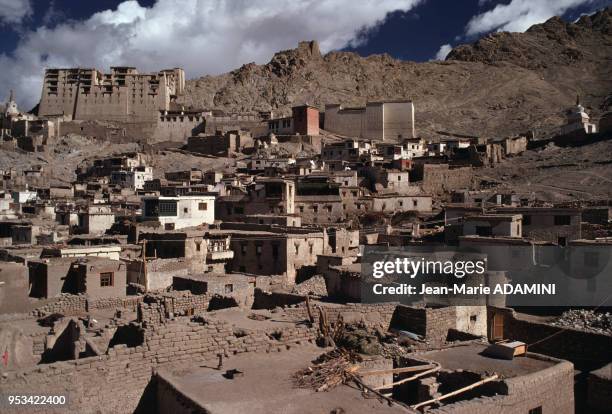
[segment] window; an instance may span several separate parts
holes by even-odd
[[[555,216],[554,217],[554,225],[570,225],[571,223],[571,217],[568,215],[557,215]]]
[[[196,251],[200,251],[201,249],[201,243],[199,242],[197,242],[195,243],[196,247]]]
[[[225,294],[231,294],[233,291],[233,284],[226,284],[225,287]]]
[[[565,237],[558,237],[557,244],[560,246],[566,246],[567,244],[567,238]]]
[[[299,206],[299,210],[302,214],[304,211],[304,206]]]
[[[263,245],[260,244],[256,245],[256,254],[259,256],[263,255],[262,254],[262,246]]]
[[[113,272],[103,272],[105,273],[100,273],[100,286],[103,287],[109,287],[113,286],[114,282],[114,276]]]
[[[207,203],[205,202],[200,202],[198,205],[198,209],[201,211],[206,211],[207,209]]]
[[[246,255],[247,251],[247,245],[246,243],[242,243],[241,246],[241,253],[242,255]]]
[[[162,216],[176,216],[177,214],[177,205],[175,201],[160,201],[159,204],[159,215]]]
[[[165,223],[164,227],[166,231],[167,230],[174,230],[175,228],[175,224],[173,223]]]
[[[189,211],[189,209],[188,208],[184,208],[183,211],[186,215]]]
[[[416,207],[418,206],[418,200],[413,200],[413,206]]]
[[[279,255],[279,245],[277,244],[273,244],[272,247],[272,255],[275,260],[277,260]]]

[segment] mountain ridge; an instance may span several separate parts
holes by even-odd
[[[500,136],[534,129],[537,135],[549,134],[564,122],[564,111],[573,104],[578,92],[583,104],[595,120],[606,108],[604,104],[612,91],[612,8],[605,8],[590,16],[583,16],[573,24],[554,17],[521,33],[498,32],[487,35],[471,44],[459,45],[450,52],[445,61],[415,62],[398,60],[385,53],[363,57],[351,52],[333,51],[321,56],[316,42],[300,42],[298,48],[277,52],[267,64],[248,63],[233,71],[217,76],[205,76],[188,81],[182,103],[198,107],[241,112],[273,110],[278,114],[288,114],[291,106],[306,103],[323,108],[326,103],[338,103],[349,106],[362,105],[369,100],[408,98],[415,100],[417,131],[425,138],[440,130],[483,136]]]

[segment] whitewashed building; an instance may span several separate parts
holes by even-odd
[[[140,190],[144,188],[145,181],[153,180],[153,173],[151,167],[137,167],[129,171],[124,170],[112,171],[110,181],[111,185],[118,185],[124,188],[128,188],[134,190]]]
[[[212,224],[215,219],[215,195],[203,194],[205,195],[186,195],[173,197],[163,196],[148,196],[142,198],[142,216],[143,220],[150,220],[158,222],[169,230],[196,226],[204,224]]]

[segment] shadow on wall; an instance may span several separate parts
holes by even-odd
[[[159,411],[157,405],[157,376],[153,375],[150,381],[146,386],[135,410],[134,409],[134,414],[145,414],[158,413]]]
[[[109,349],[117,345],[125,345],[129,348],[140,346],[144,343],[144,331],[140,328],[134,325],[125,325],[118,327],[109,344]]]
[[[59,321],[54,325],[55,334],[47,336],[45,350],[42,355],[40,363],[44,364],[62,361],[77,359],[78,355],[78,349],[77,344],[80,334],[80,330],[77,323],[71,319],[65,322],[63,321]]]
[[[216,295],[211,298],[207,311],[212,311],[217,310],[234,307],[238,307],[239,305],[234,297],[227,297]]]
[[[254,292],[254,302],[251,309],[272,309],[279,307],[297,304],[305,301],[305,297],[300,295],[284,293],[266,292],[256,288]]]

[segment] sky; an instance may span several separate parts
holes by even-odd
[[[50,67],[94,67],[106,72],[110,66],[135,66],[142,71],[155,71],[170,67],[184,67],[189,78],[226,72],[249,62],[266,63],[276,51],[294,48],[300,40],[318,40],[323,53],[335,50],[350,50],[365,56],[377,53],[387,53],[399,59],[418,61],[442,60],[455,45],[472,42],[491,32],[502,30],[520,32],[557,14],[570,21],[612,4],[612,0],[125,0],[0,0],[0,102],[13,88],[19,105],[27,111],[39,101],[44,69]]]

